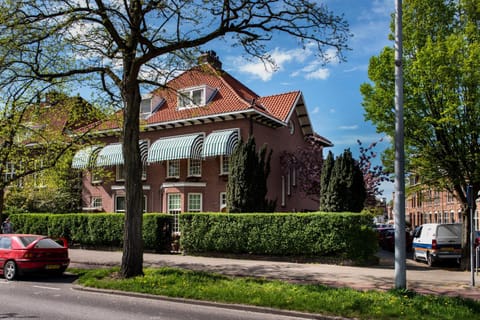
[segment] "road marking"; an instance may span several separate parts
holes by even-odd
[[[60,288],[52,287],[42,286],[38,286],[34,285],[33,287],[42,289],[55,290],[60,290]]]

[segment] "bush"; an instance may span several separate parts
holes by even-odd
[[[360,263],[371,259],[377,251],[377,239],[371,227],[371,220],[369,216],[356,213],[316,213],[282,214],[228,214],[208,213],[194,214],[186,213],[180,215],[181,239],[182,250],[193,254],[214,252],[225,253],[285,256],[320,257],[337,257],[354,261]]]
[[[78,245],[81,247],[103,247],[121,248],[123,244],[124,215],[115,213],[89,214],[13,214],[9,217],[14,225],[15,232],[20,233],[42,234],[54,237],[63,237],[67,239],[71,245]],[[150,213],[143,216],[143,229],[144,249],[159,252],[169,251],[171,239],[171,231],[172,216],[167,214]]]

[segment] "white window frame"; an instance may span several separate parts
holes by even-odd
[[[91,207],[96,208],[102,208],[103,206],[103,198],[98,196],[93,196],[91,200]]]
[[[227,206],[227,197],[226,192],[220,192],[219,198],[220,197],[219,201],[220,205],[220,212],[222,212]]]
[[[178,91],[178,109],[180,110],[197,107],[205,105],[206,101],[206,86],[201,86],[199,87],[194,87]],[[200,99],[195,98],[195,93],[200,93]]]
[[[141,100],[140,109],[140,115],[147,115],[151,114],[152,108],[152,100],[153,100],[151,96],[147,97],[145,97],[145,98]],[[147,107],[148,105],[148,109]]]
[[[115,201],[115,212],[124,213],[125,213],[126,209],[126,199],[125,195],[115,195],[114,199]],[[121,207],[119,210],[119,205],[118,201],[123,198],[123,210]]]
[[[118,181],[125,181],[124,170],[124,165],[122,164],[118,165],[116,165],[115,180]]]
[[[220,158],[220,174],[223,175],[228,175],[230,172],[230,156],[222,155]]]
[[[202,193],[188,193],[187,198],[188,196],[187,206],[188,204],[188,212],[202,212],[203,204],[203,197]],[[193,205],[195,201],[195,207],[197,204],[198,201],[198,208],[194,208]]]
[[[202,171],[202,163],[201,159],[188,159],[188,175],[191,177],[201,177]]]
[[[34,187],[38,188],[42,188],[46,187],[45,178],[45,173],[42,169],[44,166],[43,159],[42,159],[34,161],[34,165],[35,171],[33,175],[33,183]]]
[[[174,160],[168,160],[167,163],[166,177],[169,178],[179,178],[180,176],[180,160],[178,159]],[[176,171],[172,170],[176,168]]]
[[[142,209],[143,213],[146,213],[148,208],[148,199],[147,195],[144,194],[143,196],[144,200],[143,208]]]
[[[90,171],[91,180],[91,184],[98,184],[102,183],[103,179],[100,171],[99,170],[101,169],[94,169]]]
[[[118,164],[120,165],[116,165],[116,174],[115,172],[116,181],[119,182],[125,181],[124,170],[124,165],[122,164]],[[142,176],[141,178],[144,182],[147,178],[147,173],[146,164],[143,164],[142,167]],[[99,181],[92,181],[92,183],[95,182],[101,182],[101,180]]]
[[[167,196],[167,211],[168,213],[173,215],[172,233],[178,233],[180,232],[179,225],[179,221],[178,217],[181,212],[182,197],[181,193],[168,193]]]
[[[12,162],[7,162],[6,165],[4,173],[4,180],[5,182],[11,180],[9,181],[13,180],[16,174],[15,168],[15,164]]]

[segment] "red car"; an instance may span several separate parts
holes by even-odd
[[[65,271],[69,264],[70,260],[68,256],[68,245],[66,239],[60,239],[62,244],[48,237],[40,235],[22,234],[0,234],[0,274],[4,275],[5,279],[12,280],[16,277],[25,273],[38,271],[47,272],[52,272],[56,274],[61,274]]]

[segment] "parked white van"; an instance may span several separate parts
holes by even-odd
[[[416,228],[413,235],[413,241],[412,245],[413,253],[413,259],[416,261],[421,260],[426,261],[429,266],[432,266],[435,262],[455,259],[459,262],[462,255],[461,245],[462,233],[462,224],[458,223],[452,224],[446,224],[432,223],[430,224],[424,224]]]

